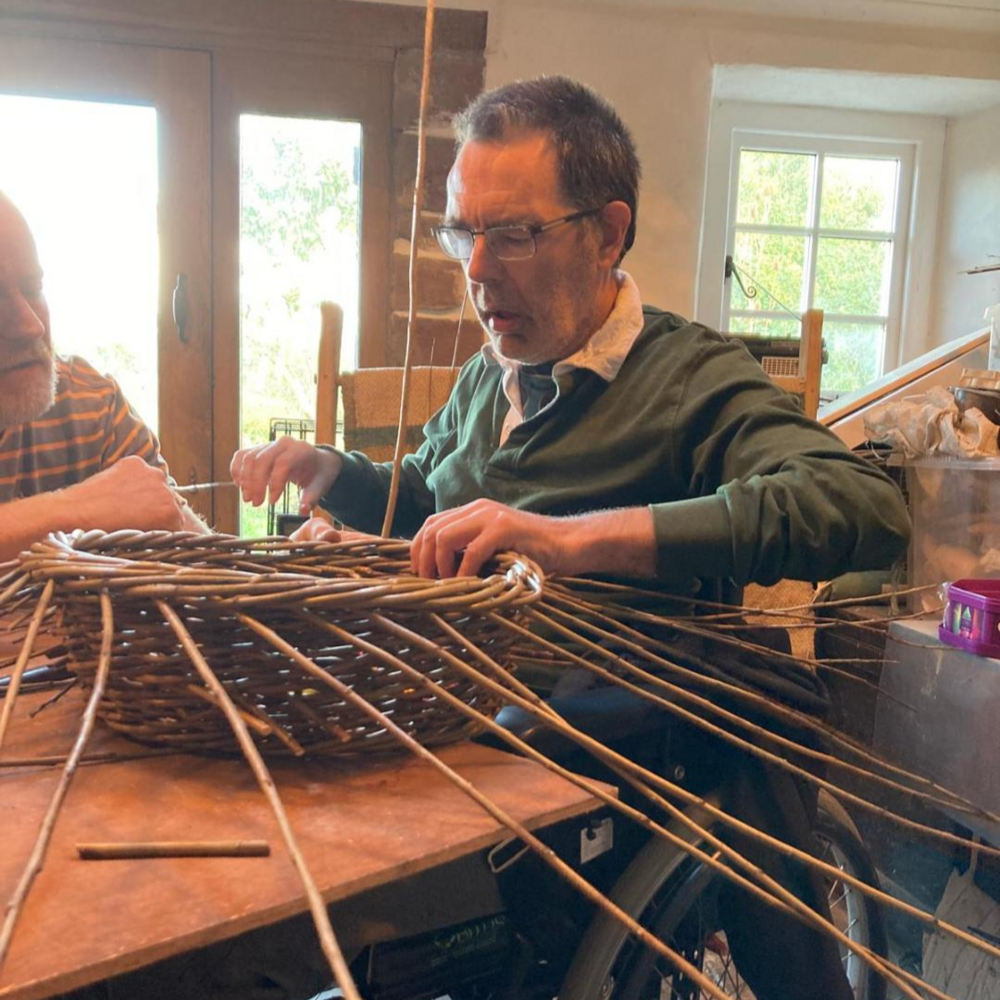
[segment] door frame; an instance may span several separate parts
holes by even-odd
[[[215,235],[214,346],[215,391],[213,401],[215,437],[215,467],[225,475],[232,455],[240,446],[239,382],[240,378],[239,244],[240,204],[239,121],[241,113],[360,121],[362,128],[359,331],[386,331],[388,321],[391,190],[390,155],[393,70],[389,63],[307,56],[286,51],[256,52],[248,59],[246,51],[231,49],[216,52],[213,79],[213,223]],[[238,525],[238,497],[231,489],[217,495],[215,515],[218,530],[236,532]],[[384,364],[385,336],[359,336],[363,365]]]
[[[210,115],[211,55],[205,51],[11,34],[4,32],[0,21],[0,88],[4,93],[99,102],[149,105],[157,111],[159,273],[157,307],[159,406],[159,437],[173,476],[181,483],[209,481],[213,478],[212,413],[203,403],[210,398],[212,383],[212,301],[211,206],[209,180],[211,124]],[[173,287],[177,273],[188,275],[190,318],[183,343],[178,337],[173,318]],[[211,496],[199,495],[194,505],[200,514],[212,518]]]

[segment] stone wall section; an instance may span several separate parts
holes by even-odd
[[[427,144],[423,208],[418,235],[418,306],[412,353],[413,365],[451,365],[465,287],[462,266],[441,254],[430,228],[442,221],[446,200],[446,179],[455,153],[450,119],[484,88],[485,54],[481,48],[459,50],[435,47],[429,110],[426,125]],[[398,49],[394,69],[394,103],[392,121],[394,207],[390,283],[390,326],[387,337],[387,365],[403,365],[409,300],[408,275],[417,148],[417,126],[423,55],[420,48]],[[469,310],[461,328],[457,357],[459,365],[479,349],[482,342],[481,328]]]

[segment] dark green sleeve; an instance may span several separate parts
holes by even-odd
[[[687,381],[675,414],[675,466],[687,480],[690,499],[652,506],[661,576],[672,577],[680,566],[700,576],[725,576],[741,584],[751,582],[769,584],[783,578],[814,580],[829,579],[847,571],[889,566],[904,549],[909,537],[909,521],[901,494],[895,485],[871,464],[851,454],[831,432],[803,414],[793,398],[775,387],[742,347],[713,338],[687,366]]]
[[[343,460],[343,467],[333,487],[320,501],[320,505],[349,527],[371,533],[381,532],[391,485],[391,463],[374,463],[362,453],[356,452],[338,452]],[[403,456],[399,490],[392,531],[393,536],[412,537],[436,508],[434,495],[427,486],[427,477],[439,459],[446,442],[453,439],[454,409],[454,394],[423,428],[425,439],[416,453]]]

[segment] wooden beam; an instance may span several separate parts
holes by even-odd
[[[0,0],[0,28],[6,19],[37,23],[42,29],[57,29],[60,24],[124,26],[134,30],[179,32],[193,40],[225,40],[232,44],[256,38],[283,39],[364,47],[397,49],[423,46],[424,12],[418,7],[363,3],[346,0],[319,2],[315,0],[249,0],[173,0],[168,4],[160,0]],[[486,41],[487,13],[478,11],[442,10],[437,27],[437,44],[442,48],[461,50],[483,50]]]

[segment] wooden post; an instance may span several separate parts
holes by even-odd
[[[815,419],[818,411],[822,365],[822,336],[824,313],[819,309],[810,309],[802,317],[799,376],[804,380],[804,392],[803,407],[806,414]]]
[[[343,318],[342,309],[334,303],[325,301],[320,303],[321,319],[321,328],[318,361],[316,415],[315,420],[315,443],[320,444],[336,444],[336,419]]]

